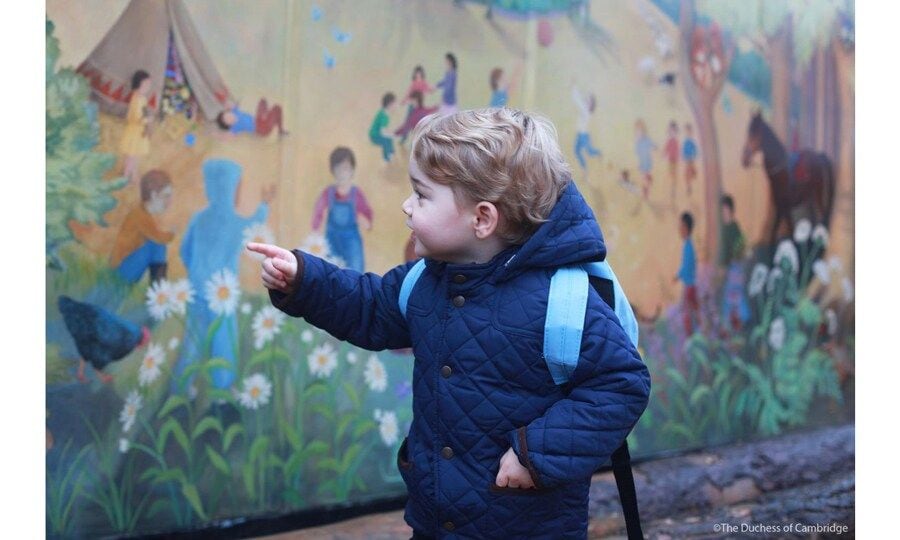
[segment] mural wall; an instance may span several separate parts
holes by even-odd
[[[227,0],[47,0],[47,233],[47,529],[54,538],[192,529],[224,520],[369,501],[405,492],[394,458],[410,421],[412,357],[409,351],[360,351],[272,308],[244,242],[255,239],[306,249],[351,267],[381,273],[407,260],[409,235],[399,203],[408,195],[408,134],[417,121],[433,111],[506,105],[541,112],[554,122],[579,188],[592,205],[604,230],[612,263],[641,321],[641,352],[654,377],[650,405],[629,440],[636,456],[779,434],[791,429],[852,421],[854,397],[854,7],[852,2],[555,1],[397,0]]]

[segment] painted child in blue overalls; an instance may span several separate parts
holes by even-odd
[[[353,151],[345,147],[336,147],[329,157],[331,173],[336,181],[322,192],[315,205],[312,226],[313,232],[319,232],[326,212],[325,237],[332,255],[340,258],[348,268],[363,272],[365,267],[363,247],[357,219],[361,221],[366,230],[372,230],[372,211],[361,189],[352,183],[356,163]]]

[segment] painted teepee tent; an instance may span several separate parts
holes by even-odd
[[[77,70],[90,81],[93,97],[104,111],[122,116],[126,113],[131,93],[131,78],[135,71],[143,70],[150,74],[153,85],[148,103],[151,108],[158,109],[163,96],[164,83],[176,80],[181,81],[205,118],[211,120],[234,100],[201,41],[182,0],[132,0],[116,22]]]

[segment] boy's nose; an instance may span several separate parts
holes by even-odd
[[[412,195],[411,195],[404,200],[401,206],[403,213],[409,217],[411,217],[411,201]]]

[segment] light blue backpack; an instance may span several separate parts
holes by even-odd
[[[628,300],[608,262],[604,261],[558,268],[551,278],[544,334],[543,355],[554,382],[558,385],[566,384],[578,363],[589,290],[593,285],[604,301],[614,310],[620,324],[632,343],[637,348],[639,334],[638,323]],[[643,539],[627,441],[623,441],[622,445],[611,455],[611,465],[616,481],[623,510],[629,540]],[[402,281],[398,303],[405,318],[409,298],[416,283],[425,269],[424,259],[420,259],[409,271]]]

